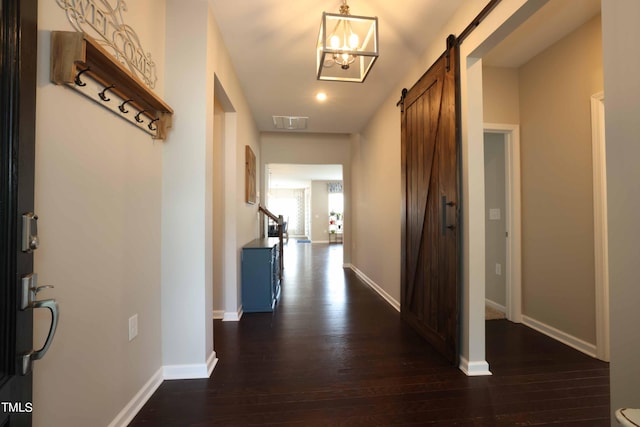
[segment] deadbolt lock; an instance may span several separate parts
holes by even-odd
[[[39,239],[37,231],[37,223],[38,217],[33,212],[29,212],[22,215],[22,246],[21,248],[23,252],[30,253],[37,249],[39,245]]]

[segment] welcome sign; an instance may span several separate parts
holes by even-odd
[[[100,37],[96,38],[100,44],[112,50],[116,59],[129,68],[133,74],[145,82],[150,88],[154,88],[157,80],[156,64],[151,58],[151,54],[144,52],[139,39],[133,28],[124,23],[123,14],[128,8],[123,0],[116,0],[116,5],[112,6],[109,0],[56,0],[57,4],[65,11],[68,19],[76,31],[88,33],[90,31]]]

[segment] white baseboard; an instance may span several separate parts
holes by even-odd
[[[205,378],[209,378],[218,360],[214,351],[208,358],[205,364],[170,365],[163,366],[163,378],[166,380],[200,379]]]
[[[209,378],[218,362],[218,359],[215,351],[213,351],[209,356],[207,360],[207,371],[208,375],[207,378]]]
[[[522,323],[527,326],[539,332],[565,344],[594,358],[596,357],[596,346],[546,324],[524,315],[522,317]]]
[[[470,362],[461,356],[460,357],[459,369],[468,376],[488,376],[492,375],[489,369],[489,364],[485,361],[478,361]]]
[[[224,321],[240,321],[241,318],[243,314],[243,308],[241,307],[236,311],[238,312],[224,312],[222,319]]]
[[[312,240],[311,244],[328,244],[331,243],[327,240]]]
[[[219,320],[224,318],[224,314],[225,314],[224,310],[213,310],[213,319],[215,320]]]
[[[126,427],[133,419],[144,405],[163,382],[163,368],[159,368],[156,372],[143,386],[130,401],[120,412],[112,422],[107,427]]]
[[[381,296],[395,309],[400,313],[400,303],[390,295],[383,289],[361,271],[358,268],[351,264],[345,264],[364,282],[369,286]]]
[[[506,307],[503,305],[497,303],[489,299],[485,299],[485,302],[486,306],[487,306],[501,312],[502,313],[506,313]]]
[[[150,378],[107,427],[127,427],[149,399],[163,382],[164,380],[206,378],[210,377],[218,361],[215,351],[210,354],[205,364],[201,365],[182,365],[164,366],[158,369],[154,375]]]

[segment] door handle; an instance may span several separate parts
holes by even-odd
[[[447,210],[446,212],[447,207],[451,207],[455,206],[455,202],[451,201],[447,202],[447,198],[446,195],[441,195],[441,210],[442,214],[441,221],[441,226],[442,234],[445,235],[447,229],[451,230],[451,231],[455,230],[456,226],[454,225],[447,225]]]
[[[54,288],[54,286],[50,285],[37,286],[37,278],[38,277],[36,273],[32,273],[27,275],[22,278],[21,285],[21,302],[20,309],[24,310],[33,306],[32,305],[36,300],[36,294],[45,289],[50,288]]]
[[[51,322],[48,334],[44,344],[39,350],[33,350],[22,356],[22,376],[31,373],[32,361],[42,359],[47,352],[52,342],[56,332],[59,318],[59,310],[58,303],[53,299],[45,299],[47,300],[34,301],[30,307],[34,309],[43,308],[50,310],[51,314]]]

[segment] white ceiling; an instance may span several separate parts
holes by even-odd
[[[307,132],[350,133],[359,132],[411,66],[418,60],[434,37],[464,0],[347,0],[352,14],[379,17],[380,56],[364,83],[329,82],[316,80],[315,49],[322,11],[337,13],[342,0],[253,0],[249,1],[209,0],[234,66],[260,131],[274,131],[272,116],[298,116],[309,117]],[[601,0],[550,0],[534,17],[484,59],[485,63],[495,66],[517,67],[599,12]],[[323,104],[315,100],[315,93],[325,91],[329,97]],[[484,5],[489,0],[474,0]]]
[[[347,0],[352,15],[378,16],[380,55],[364,83],[327,82],[316,80],[316,45],[322,12],[338,13],[342,0],[253,0],[249,1],[209,0],[234,66],[260,131],[274,131],[272,116],[309,116],[307,132],[354,133],[361,130],[378,107],[388,96],[390,91],[423,53],[432,39],[464,0]],[[315,100],[315,93],[325,91],[329,98],[322,104]],[[441,40],[444,52],[445,40]]]
[[[294,132],[340,133],[357,133],[361,130],[411,66],[418,61],[432,40],[455,11],[465,0],[347,0],[353,15],[378,16],[379,22],[380,56],[364,83],[329,82],[316,80],[315,49],[322,11],[337,13],[342,0],[253,0],[247,1],[209,0],[238,77],[260,131],[274,131],[272,116],[309,116],[307,130]],[[600,12],[600,0],[549,0],[537,13],[484,57],[483,62],[490,66],[518,67]],[[302,188],[311,180],[342,180],[342,170],[320,167],[316,165],[272,165],[271,184],[283,188]],[[316,101],[315,94],[321,91],[327,93],[328,99],[323,103]],[[474,0],[483,5],[489,0]]]

